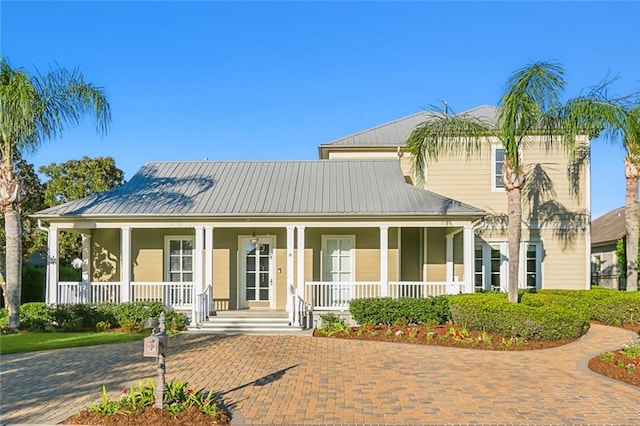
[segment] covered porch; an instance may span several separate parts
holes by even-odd
[[[295,224],[288,221],[205,221],[194,223],[173,221],[112,223],[100,222],[50,223],[48,240],[47,303],[56,304],[146,301],[160,301],[163,305],[188,313],[194,326],[218,311],[253,309],[286,311],[291,326],[300,326],[307,310],[347,310],[350,300],[367,297],[419,297],[474,292],[474,220],[463,218],[459,220],[352,220],[334,221],[318,220]],[[59,232],[64,230],[82,234],[82,280],[78,282],[60,282],[57,259]]]

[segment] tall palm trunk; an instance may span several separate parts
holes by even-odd
[[[638,229],[639,225],[638,192],[638,179],[640,176],[640,170],[630,157],[624,157],[626,185],[625,207],[626,243],[626,287],[627,291],[638,291]]]
[[[520,250],[519,244],[521,239],[521,220],[522,216],[521,201],[521,188],[515,187],[508,191],[507,195],[508,199],[508,227],[507,231],[508,245],[508,298],[510,302],[518,303],[518,277]]]
[[[21,225],[19,211],[15,209],[8,209],[4,214],[5,221],[6,241],[6,290],[5,294],[9,317],[8,328],[18,328],[20,324],[19,315],[19,309],[21,302],[21,265],[22,252],[21,245]]]
[[[21,302],[21,265],[22,254],[20,213],[17,205],[19,190],[19,182],[11,162],[11,157],[6,153],[10,150],[5,148],[3,154],[4,158],[0,168],[0,205],[4,213],[5,223],[5,237],[6,241],[5,254],[5,265],[6,269],[5,282],[2,287],[9,316],[8,327],[13,328],[18,328],[20,324],[19,315],[19,309]]]
[[[516,171],[508,157],[507,156],[503,165],[502,178],[507,193],[508,203],[507,207],[508,219],[507,237],[508,241],[508,300],[514,303],[518,303],[518,290],[520,250],[522,215],[521,192],[525,181],[524,176]]]

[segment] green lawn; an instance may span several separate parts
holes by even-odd
[[[28,332],[0,336],[0,354],[5,354],[21,352],[28,352],[52,349],[86,346],[141,340],[150,333],[127,333],[105,332]]]

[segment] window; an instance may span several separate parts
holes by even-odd
[[[523,275],[520,287],[523,288],[532,289],[541,288],[541,255],[542,251],[540,242],[522,242],[522,258],[520,270],[521,270]]]
[[[474,283],[476,291],[508,291],[508,242],[483,242],[477,244],[475,248],[474,277]],[[533,289],[542,287],[542,242],[525,242],[521,243],[519,274],[519,288]]]
[[[474,259],[474,285],[476,291],[507,291],[506,283],[507,283],[507,242],[483,242],[476,245]]]
[[[352,297],[351,290],[351,283],[354,277],[354,258],[353,251],[355,247],[355,236],[322,236],[322,247],[323,267],[322,269],[323,281],[335,283],[328,286],[325,294],[319,295],[315,295],[316,299],[322,300],[332,306],[347,306]]]
[[[167,280],[171,282],[193,282],[194,241],[192,237],[168,237],[166,241],[166,257],[167,261],[166,272]]]
[[[352,250],[354,246],[354,237],[324,237],[323,244],[323,251],[324,255],[323,270],[324,281],[339,282],[347,282],[352,281],[353,266],[352,257]]]
[[[492,175],[492,189],[495,190],[502,189],[505,187],[502,181],[502,169],[504,164],[505,154],[505,149],[501,147],[496,146],[493,148]]]

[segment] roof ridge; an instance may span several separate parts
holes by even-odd
[[[349,138],[353,136],[368,132],[374,130],[382,128],[414,117],[429,112],[427,109],[423,109],[422,111],[411,114],[407,116],[401,117],[388,122],[371,127],[357,132],[352,133],[342,137],[336,138],[326,143],[321,144],[320,146],[330,145],[338,141]]]

